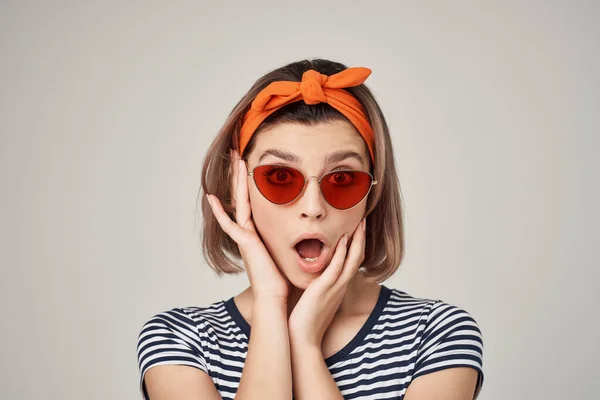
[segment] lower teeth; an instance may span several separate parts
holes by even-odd
[[[306,258],[302,257],[303,259],[304,260],[308,262],[312,262],[316,261],[319,257],[310,258]]]

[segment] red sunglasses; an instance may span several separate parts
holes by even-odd
[[[342,210],[350,209],[360,203],[369,193],[373,185],[378,183],[370,173],[357,170],[334,170],[323,175],[318,180],[321,191],[325,199],[332,207]],[[252,176],[259,191],[267,200],[278,205],[286,205],[297,199],[303,192],[307,182],[305,175],[297,169],[282,165],[272,164],[270,165],[261,165],[254,168],[252,172],[248,172],[248,176]]]

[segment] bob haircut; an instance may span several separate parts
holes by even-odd
[[[237,244],[223,231],[211,210],[205,195],[209,193],[218,197],[228,215],[234,220],[235,204],[232,200],[231,185],[231,169],[232,161],[230,149],[239,150],[239,134],[244,114],[248,111],[256,95],[269,84],[276,81],[301,81],[304,72],[313,69],[325,75],[331,75],[347,69],[344,64],[324,59],[313,59],[294,62],[274,70],[259,78],[233,109],[209,148],[203,161],[201,180],[201,208],[203,216],[202,247],[205,260],[218,276],[225,274],[238,274],[244,272]],[[370,280],[380,283],[384,281],[398,269],[404,256],[404,221],[400,186],[395,166],[392,144],[388,127],[382,112],[371,91],[364,85],[346,88],[363,106],[374,133],[374,146],[375,162],[370,172],[379,183],[373,187],[367,199],[366,215],[368,215],[366,230],[365,258],[359,272]],[[260,132],[281,123],[295,123],[309,126],[341,120],[351,123],[345,116],[326,103],[308,105],[301,100],[281,108],[265,119],[255,132],[244,153],[244,160],[252,151],[256,138]]]

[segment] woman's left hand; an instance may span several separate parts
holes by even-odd
[[[290,344],[294,345],[321,348],[321,344],[324,334],[331,322],[342,301],[349,283],[355,275],[364,259],[365,247],[365,216],[353,233],[351,247],[347,250],[347,233],[339,240],[332,260],[323,273],[308,286],[295,306],[288,320],[288,326],[290,338]]]

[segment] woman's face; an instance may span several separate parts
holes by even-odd
[[[352,234],[365,214],[366,206],[366,197],[356,206],[347,210],[340,210],[329,205],[322,195],[317,179],[309,179],[302,194],[290,204],[284,205],[273,204],[260,193],[252,177],[248,177],[249,196],[254,224],[272,258],[280,270],[295,287],[303,290],[329,265],[338,241],[344,233]],[[270,164],[280,164],[296,168],[307,177],[312,176],[320,177],[325,173],[338,169],[351,169],[369,172],[370,162],[367,148],[363,139],[349,122],[335,121],[312,126],[286,123],[277,125],[256,135],[254,147],[247,159],[248,170],[252,171],[256,166]],[[323,235],[326,243],[321,253],[324,268],[314,272],[309,269],[303,268],[295,245],[300,235],[306,233]],[[340,152],[357,153],[360,157],[349,156],[332,162],[327,161],[329,155]]]

